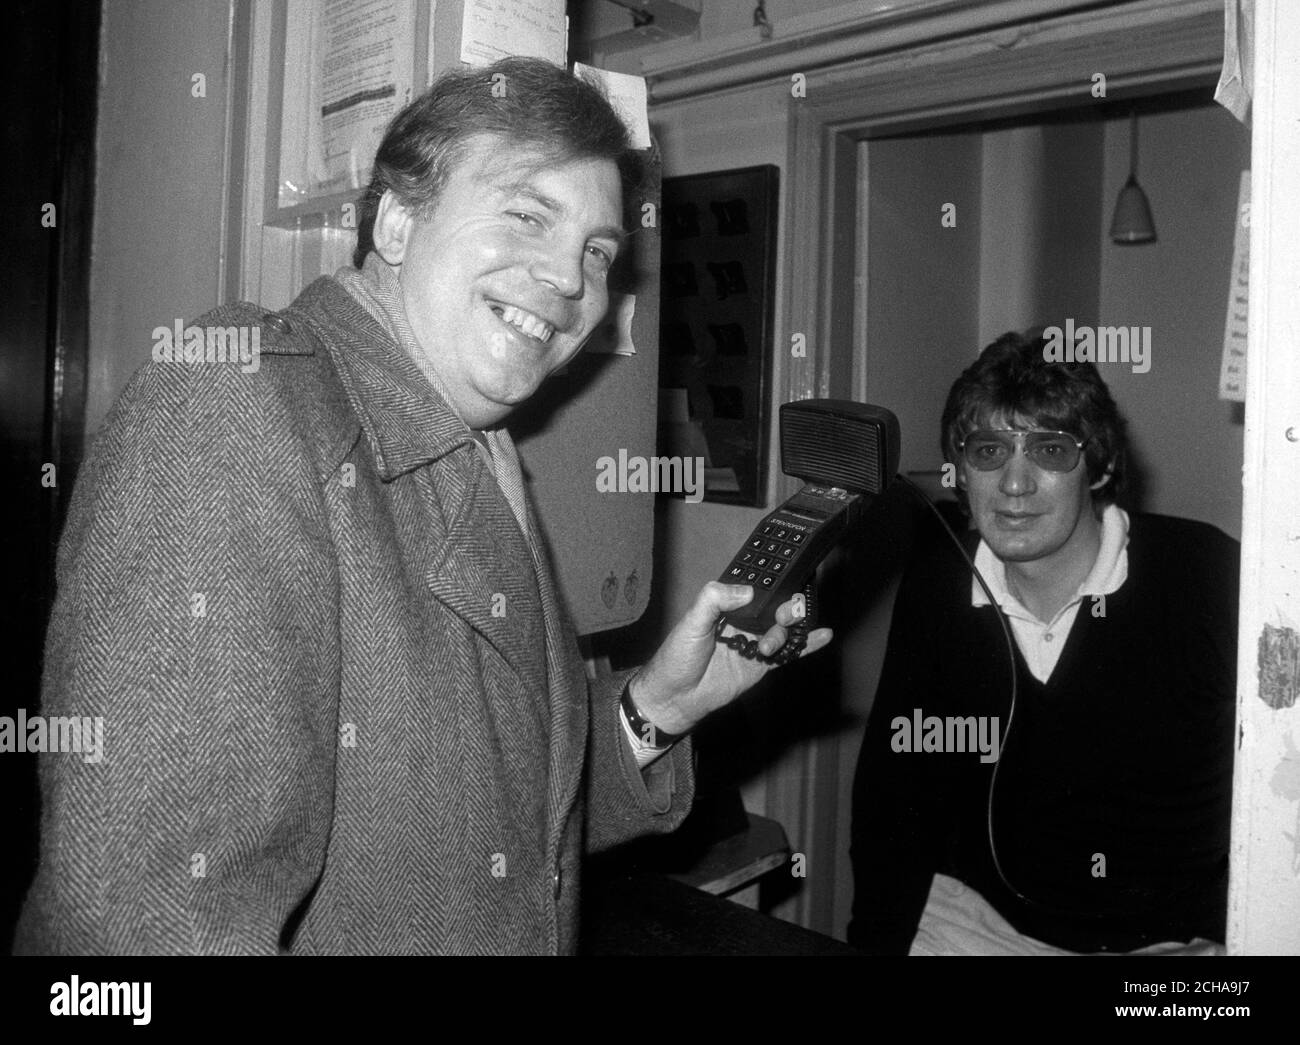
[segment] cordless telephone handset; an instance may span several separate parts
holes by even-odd
[[[896,473],[899,454],[899,426],[895,415],[883,408],[845,400],[820,399],[787,403],[779,407],[782,471],[805,482],[801,490],[762,520],[720,577],[724,583],[753,585],[756,594],[750,604],[723,616],[715,630],[716,639],[750,658],[782,663],[797,657],[813,624],[813,582],[817,565],[859,520],[870,499],[884,490]],[[801,591],[805,596],[805,617],[793,629],[786,646],[768,658],[757,652],[757,640],[721,635],[726,624],[760,637],[775,621],[776,608]]]

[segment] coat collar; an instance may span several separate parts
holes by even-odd
[[[326,348],[351,406],[371,442],[379,475],[387,482],[475,440],[469,429],[433,388],[417,366],[362,305],[332,277],[321,277],[304,290],[291,309],[315,327],[319,342]]]
[[[544,636],[540,622],[510,614],[503,617],[492,596],[500,594],[516,606],[537,599],[537,571],[531,551],[503,494],[481,459],[473,435],[426,379],[409,356],[359,302],[333,278],[322,277],[305,289],[287,313],[295,320],[305,319],[331,361],[347,399],[372,452],[379,478],[386,483],[433,463],[428,479],[435,487],[439,513],[421,546],[421,568],[432,594],[489,640],[520,675],[539,687],[545,683]]]
[[[523,692],[548,694],[537,708],[542,717],[537,726],[548,736],[547,812],[560,829],[565,811],[573,810],[581,781],[587,723],[586,681],[574,634],[561,603],[542,537],[528,543],[500,489],[480,462],[477,468],[436,468],[445,531],[430,534],[424,576],[432,594],[491,643],[520,678]],[[468,428],[441,398],[408,355],[357,300],[332,277],[320,277],[301,293],[288,312],[306,321],[328,353],[351,406],[370,441],[380,477],[386,482],[475,442]],[[493,594],[540,600],[540,619],[494,613]],[[554,864],[562,832],[551,832],[547,857]]]

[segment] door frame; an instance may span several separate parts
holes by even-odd
[[[1300,754],[1300,483],[1300,354],[1294,347],[1300,324],[1300,240],[1286,232],[1300,226],[1300,9],[1291,0],[1256,0],[1253,33],[1255,74],[1252,118],[1250,343],[1246,409],[1237,694],[1238,747],[1235,764],[1227,944],[1229,954],[1292,954],[1300,952]],[[856,149],[867,138],[1089,103],[1093,73],[1105,73],[1109,98],[1167,93],[1216,81],[1223,60],[1224,12],[1222,0],[1155,1],[1048,18],[1011,36],[1004,30],[921,47],[862,69],[842,66],[809,76],[806,97],[790,101],[785,310],[790,329],[806,333],[807,358],[787,362],[777,377],[781,401],[817,396],[862,396],[863,366],[827,350],[831,331],[853,329],[855,299],[853,245],[858,190]],[[841,755],[835,738],[813,740],[798,759],[785,760],[769,777],[769,811],[818,852],[839,852],[847,846],[834,792]],[[809,888],[800,895],[794,914],[799,922],[831,932],[834,888]]]

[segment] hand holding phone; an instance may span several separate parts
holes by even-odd
[[[815,622],[813,584],[817,566],[840,540],[856,525],[870,499],[884,490],[898,469],[899,427],[895,415],[882,408],[844,400],[806,400],[782,405],[780,412],[782,469],[787,474],[806,481],[802,489],[761,521],[719,578],[727,584],[749,584],[756,590],[752,603],[724,615],[717,624],[716,638],[749,657],[784,662],[798,653],[799,640]],[[762,634],[774,623],[776,608],[799,592],[805,593],[806,616],[782,655],[764,658],[753,641],[722,635],[726,624],[750,634]]]

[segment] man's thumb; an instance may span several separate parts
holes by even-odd
[[[732,585],[714,581],[704,586],[687,615],[694,627],[701,631],[711,630],[721,614],[735,610],[750,603],[754,595],[754,589],[748,585]]]

